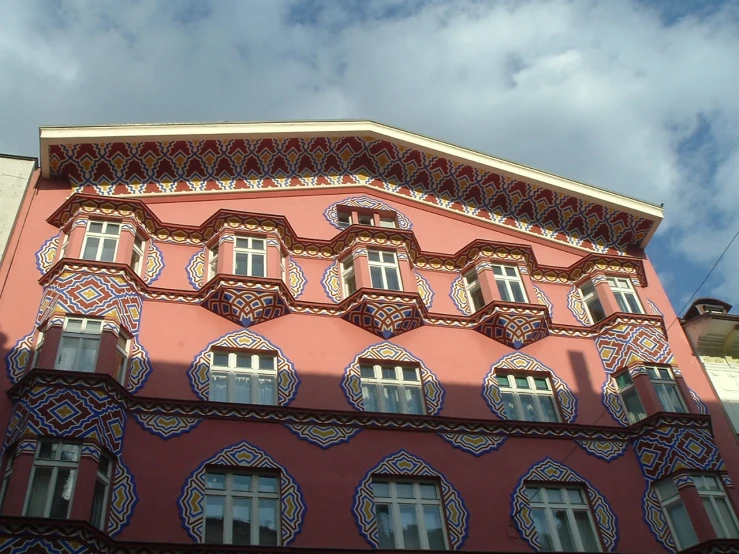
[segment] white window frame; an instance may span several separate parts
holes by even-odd
[[[282,252],[280,257],[281,269],[281,277],[284,283],[289,286],[288,273],[288,256]]]
[[[739,538],[739,521],[734,510],[733,506],[729,500],[723,486],[722,480],[719,475],[693,474],[691,476],[705,507],[717,536],[724,539]],[[718,503],[723,503],[729,513],[730,522],[725,521],[718,507]],[[710,506],[710,510],[706,507],[706,503]],[[711,487],[712,482],[715,486]]]
[[[113,263],[117,257],[117,253],[120,242],[120,236],[122,223],[115,221],[93,220],[88,220],[84,239],[81,252],[81,258],[91,261],[101,261],[104,243],[105,240],[115,240],[115,245],[113,255],[113,260],[108,260]],[[98,239],[98,243],[95,256],[91,258],[83,258],[86,250],[89,239]],[[102,231],[98,232],[90,230],[93,224],[102,224]],[[118,231],[114,234],[106,232],[109,226],[116,226]]]
[[[662,508],[662,511],[678,550],[683,550],[698,543],[698,540],[691,522],[691,531],[695,540],[689,544],[682,544],[679,536],[676,532],[676,525],[673,521],[667,508],[674,504],[680,504],[685,514],[685,518],[690,522],[689,514],[681,498],[678,490],[672,478],[669,477],[653,484],[653,487]],[[669,484],[672,490],[668,495],[664,494],[665,489],[659,485],[663,484]]]
[[[267,259],[267,238],[263,236],[234,236],[233,274],[243,276],[260,278],[267,277],[268,272]],[[239,254],[246,255],[247,263],[246,274],[236,273],[237,264],[236,259]],[[263,257],[263,275],[254,275],[253,261],[254,257],[259,255]],[[263,248],[260,249],[253,246],[253,241],[262,241]],[[240,243],[246,243],[247,246],[239,246]]]
[[[81,449],[80,445],[64,441],[41,439],[37,444],[34,460],[23,509],[23,515],[31,517],[49,517],[60,468],[71,470],[70,496],[66,514],[63,519],[69,518],[71,513],[78,474]],[[51,468],[52,472],[46,492],[46,498],[42,515],[29,516],[28,511],[37,471],[40,468]],[[44,444],[57,444],[53,459],[40,459],[39,455]],[[76,447],[76,461],[61,460],[61,453],[64,447]]]
[[[402,279],[399,267],[397,253],[393,251],[383,250],[368,250],[367,256],[370,282],[373,288],[377,288],[383,290],[396,290],[388,288],[387,270],[393,270],[396,272],[398,283],[398,291],[403,291],[403,286]],[[372,267],[376,267],[380,269],[382,280],[382,287],[375,287],[372,281]],[[391,262],[384,261],[384,254],[391,254],[394,260]],[[379,260],[371,260],[371,253],[378,254]]]
[[[370,214],[359,212],[357,212],[357,224],[362,225],[371,226],[375,226],[375,218],[374,214]]]
[[[375,511],[376,515],[378,505],[388,506],[389,519],[393,526],[393,535],[395,542],[394,549],[406,549],[404,540],[400,510],[400,506],[412,506],[416,508],[416,519],[421,549],[426,550],[430,549],[424,511],[424,506],[433,506],[437,508],[440,516],[445,550],[449,550],[449,543],[445,510],[439,485],[435,481],[419,480],[396,479],[378,475],[372,477],[372,486]],[[398,493],[398,485],[412,485],[414,493],[414,498],[401,498]],[[435,487],[435,498],[423,498],[422,487]],[[387,485],[390,496],[378,496],[379,485]]]
[[[586,310],[590,317],[591,322],[594,324],[599,322],[606,318],[607,315],[598,295],[595,285],[592,281],[587,281],[579,286],[578,289],[584,304]],[[590,306],[591,301],[597,302],[603,315],[603,316],[596,319]],[[582,289],[588,286],[592,287],[593,291],[587,293]]]
[[[620,311],[628,313],[643,314],[645,313],[642,305],[629,278],[611,276],[607,277],[607,281],[619,307]],[[630,296],[633,300],[635,306],[631,305],[628,300]]]
[[[476,268],[474,267],[462,275],[468,300],[471,309],[473,313],[478,311],[483,308],[486,304],[482,290],[478,273]],[[481,302],[475,301],[475,293],[479,294]]]
[[[39,329],[36,343],[34,349],[32,360],[31,369],[36,368],[39,356],[43,348],[45,340],[45,331]]]
[[[207,247],[207,262],[206,266],[207,272],[207,281],[210,281],[218,272],[219,243],[216,243],[215,245]]]
[[[65,257],[67,246],[68,248],[69,238],[70,237],[69,233],[63,233],[63,237],[61,246],[59,252],[59,259],[61,259]]]
[[[117,376],[119,383],[125,386],[127,376],[130,352],[131,344],[131,340],[121,333],[117,339],[116,348],[117,352],[121,355],[122,361],[118,369]]]
[[[528,303],[528,299],[525,288],[518,266],[514,265],[498,264],[492,264],[492,268],[496,285],[501,296],[501,300],[508,302],[523,303]],[[523,300],[516,300],[512,285],[512,283],[518,283]],[[515,275],[508,275],[508,269],[513,269]],[[504,294],[501,288],[505,289],[505,293],[510,299],[504,298]]]
[[[552,539],[554,551],[564,551],[557,530],[557,526],[553,511],[565,511],[575,545],[575,551],[582,552],[586,551],[574,516],[574,512],[583,512],[587,513],[588,518],[594,539],[598,547],[598,551],[603,551],[599,531],[595,523],[591,507],[587,499],[587,494],[585,488],[578,486],[566,486],[554,484],[550,485],[545,483],[526,483],[526,493],[530,509],[543,509],[549,530],[549,534]],[[548,496],[548,490],[557,489],[565,502],[551,501]],[[568,492],[578,490],[580,497],[579,503],[572,501]],[[540,491],[540,500],[536,501],[531,500],[534,490]]]
[[[341,260],[340,265],[342,288],[344,299],[350,296],[357,290],[356,279],[353,256],[350,253],[347,257]],[[349,283],[354,283],[352,288]]]
[[[351,211],[345,211],[337,209],[337,224],[341,230],[345,229],[349,227],[353,224],[353,219]]]
[[[386,413],[414,414],[409,409],[410,404],[407,391],[411,389],[417,390],[420,399],[421,413],[416,415],[426,415],[427,410],[420,367],[408,365],[396,365],[392,363],[370,362],[360,362],[360,375],[363,399],[366,399],[365,389],[374,386],[378,403],[379,412]],[[397,387],[399,400],[398,405],[400,412],[390,412],[388,408],[385,391],[385,387]],[[404,371],[414,370],[415,374],[415,380],[406,380]],[[385,377],[383,370],[393,370],[394,377]],[[373,370],[374,376],[370,377],[363,374],[369,367]]]
[[[542,397],[546,397],[550,399],[555,414],[555,418],[554,422],[561,422],[561,416],[556,396],[553,387],[551,378],[547,375],[525,375],[507,372],[506,370],[500,370],[499,374],[496,370],[496,377],[499,387],[501,398],[507,393],[511,396],[517,412],[520,417],[527,413],[524,409],[521,399],[521,395],[531,395],[533,399],[533,404],[536,415],[536,419],[530,421],[547,422],[553,421],[544,417],[545,411],[542,406]],[[536,379],[545,380],[548,389],[538,389],[536,386]],[[516,379],[526,379],[529,388],[519,388]],[[529,421],[524,419],[517,420],[513,418],[509,418],[512,420],[521,421]],[[503,400],[505,406],[507,401]]]
[[[14,448],[6,450],[7,459],[6,459],[2,483],[0,486],[0,513],[2,512],[13,469],[16,452]]]
[[[388,217],[380,216],[380,224],[379,226],[383,228],[397,228],[397,218],[395,217]]]
[[[681,391],[678,386],[671,368],[664,366],[645,366],[648,375],[652,385],[654,388],[663,411],[677,413],[687,413],[688,411],[686,403]],[[675,409],[673,401],[667,394],[667,401],[670,405],[665,405],[665,399],[660,394],[660,390],[665,390],[669,388],[674,390],[679,403],[679,409]]]
[[[103,320],[85,318],[71,317],[67,317],[64,322],[62,334],[60,339],[55,362],[55,369],[59,370],[78,371],[85,371],[78,368],[80,361],[81,346],[83,340],[91,341],[95,340],[97,344],[93,368],[90,372],[95,372],[95,367],[97,363],[97,359],[99,355],[103,324]],[[68,368],[60,366],[65,339],[79,339],[76,351],[74,367]],[[80,331],[69,331],[68,328],[70,321],[82,321],[82,327]],[[88,330],[91,321],[99,325],[98,330]]]
[[[90,521],[92,525],[104,531],[107,520],[108,510],[110,502],[110,485],[112,477],[113,467],[114,463],[111,457],[101,451],[96,474],[96,482],[91,509]],[[97,491],[97,485],[99,483],[103,486],[102,502],[100,505],[101,513],[95,514],[96,503],[95,502],[95,495]],[[104,459],[107,463],[107,470],[100,470]]]
[[[206,544],[233,544],[233,498],[242,498],[251,499],[250,513],[252,517],[250,523],[250,545],[259,545],[259,499],[276,500],[276,536],[277,546],[281,545],[281,500],[280,496],[281,486],[281,475],[273,473],[229,470],[225,468],[214,467],[206,470],[204,500],[205,505],[208,496],[224,497],[223,542]],[[251,479],[251,491],[234,490],[233,484],[235,475],[244,476],[248,475]],[[259,477],[267,477],[276,479],[276,493],[259,491]],[[225,475],[224,489],[212,488],[208,487],[208,474]],[[203,509],[202,528],[202,540],[205,544],[206,536],[206,511]]]
[[[620,400],[625,412],[626,412],[629,423],[633,424],[646,418],[646,412],[638,391],[628,370],[626,370],[613,377],[614,382],[618,391]],[[639,417],[639,414],[636,414],[631,411],[624,396],[632,392],[638,400],[641,407],[641,415],[644,417]],[[629,381],[622,385],[619,381],[624,381],[624,376]]]
[[[265,405],[277,405],[278,390],[277,367],[278,359],[275,354],[267,352],[258,353],[223,351],[217,349],[210,352],[210,401],[217,401],[212,398],[215,380],[214,373],[227,374],[227,398],[224,402],[238,403],[236,399],[236,377],[248,377],[250,389],[250,404]],[[273,398],[270,404],[261,403],[260,383],[259,378],[271,377],[273,384]],[[245,357],[251,357],[251,368],[237,367],[238,356]],[[215,365],[215,354],[228,355],[228,366]],[[273,369],[260,369],[260,358],[268,358],[272,360]]]
[[[145,268],[145,255],[147,244],[147,240],[137,233],[134,237],[131,258],[131,267],[136,274],[141,276],[142,272]],[[138,261],[134,261],[136,255],[138,255]]]

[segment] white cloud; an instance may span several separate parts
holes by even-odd
[[[665,203],[667,219],[659,243],[671,249],[671,255],[710,265],[739,226],[739,67],[739,11],[735,2],[667,25],[656,11],[635,2],[557,1],[469,2],[253,2],[181,3],[19,3],[0,24],[0,151],[34,154],[38,125],[118,122],[369,118],[446,140],[651,201]],[[739,304],[739,247],[736,243],[717,270],[713,292]],[[676,292],[681,287],[679,276],[670,288]]]

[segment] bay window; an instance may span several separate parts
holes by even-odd
[[[683,413],[687,412],[685,404],[671,370],[666,367],[655,367],[651,366],[646,368],[648,374],[652,384],[654,387],[663,410],[667,412],[672,412]]]
[[[353,259],[351,254],[341,262],[341,275],[342,287],[344,298],[351,296],[356,290],[356,281],[354,269]]]
[[[666,518],[673,537],[680,551],[697,543],[698,540],[686,509],[679,494],[679,492],[672,478],[666,478],[656,483],[654,487]]]
[[[266,277],[266,241],[264,238],[248,237],[238,237],[235,239],[234,254],[234,274],[239,275],[255,277]]]
[[[64,519],[69,517],[75,489],[80,453],[80,445],[53,440],[42,440],[38,442],[23,515],[31,517],[46,517]]]
[[[606,317],[605,311],[597,294],[595,287],[592,282],[587,282],[580,287],[580,292],[584,303],[593,323],[597,323]]]
[[[616,277],[608,277],[607,280],[611,290],[613,293],[620,311],[630,313],[643,314],[644,312],[634,290],[630,280],[626,278]]]
[[[693,474],[692,478],[701,499],[718,538],[727,538],[734,539],[739,538],[739,526],[736,515],[727,497],[719,477],[718,476],[703,474]]]
[[[402,288],[396,253],[387,251],[368,250],[368,261],[372,286],[373,288],[378,289],[401,291]]]
[[[486,305],[485,303],[478,275],[476,269],[474,268],[464,275],[464,282],[471,309],[473,313],[476,312]]]
[[[94,526],[102,530],[105,529],[106,518],[109,501],[109,494],[113,465],[112,461],[106,454],[101,453],[98,465],[91,512],[90,521]]]
[[[111,222],[90,220],[89,219],[82,249],[82,259],[89,260],[109,262],[114,262],[119,239],[121,224]]]
[[[624,371],[614,378],[623,405],[626,412],[629,423],[633,424],[645,418],[647,414],[644,408],[637,390],[628,371]]]
[[[527,300],[522,281],[517,267],[513,266],[494,264],[493,269],[494,278],[502,301],[525,303]]]
[[[55,369],[86,372],[94,372],[96,364],[100,343],[102,328],[102,321],[82,318],[66,318],[64,324],[55,365]]]

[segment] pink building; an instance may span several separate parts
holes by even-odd
[[[369,549],[491,551],[728,552],[739,547],[734,480],[739,478],[739,451],[733,430],[691,348],[644,250],[663,216],[659,207],[373,122],[43,127],[40,166],[25,193],[0,271],[0,357],[4,362],[0,423],[2,427],[0,552],[108,553],[365,551]]]

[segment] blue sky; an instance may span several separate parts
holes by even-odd
[[[35,0],[16,3],[0,24],[0,153],[37,155],[39,125],[147,122],[369,118],[666,206],[666,218],[648,250],[676,309],[680,309],[737,230],[739,220],[739,1],[622,0],[611,2],[580,0],[367,0],[119,2],[102,0],[92,3]],[[737,240],[699,294],[717,295],[739,306],[739,248]]]

